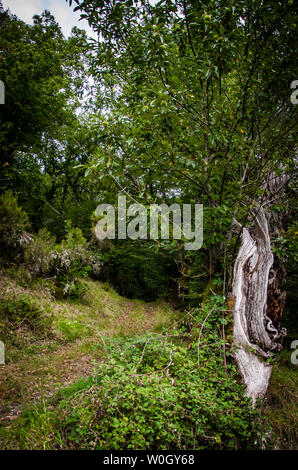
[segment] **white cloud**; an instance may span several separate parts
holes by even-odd
[[[63,32],[66,37],[70,35],[72,27],[75,26],[86,30],[88,35],[96,38],[96,34],[90,28],[86,20],[79,21],[80,16],[80,12],[73,12],[74,3],[71,8],[65,0],[2,0],[4,9],[8,9],[14,14],[27,23],[31,24],[33,23],[32,18],[35,14],[41,14],[45,9],[49,10],[61,27]]]
[[[13,15],[14,14],[27,23],[32,24],[32,17],[36,14],[41,14],[44,9],[43,6],[43,0],[2,0],[3,5],[4,9],[9,9]]]
[[[75,3],[70,8],[66,1],[58,0],[49,0],[47,7],[56,19],[62,28],[63,31],[66,36],[70,35],[72,27],[76,26],[87,31],[88,35],[92,35],[94,34],[88,24],[86,20],[79,21],[80,17],[80,12],[74,12],[73,10]]]

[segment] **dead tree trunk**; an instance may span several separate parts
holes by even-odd
[[[270,290],[269,278],[272,278],[273,255],[271,248],[268,224],[263,208],[259,207],[255,215],[255,230],[251,234],[248,228],[243,228],[242,235],[242,243],[234,267],[233,291],[234,305],[234,321],[233,342],[236,349],[234,355],[236,361],[247,391],[247,395],[252,398],[254,406],[258,398],[263,398],[267,390],[272,368],[269,358],[273,356],[273,352],[281,349],[281,339],[285,334],[285,330],[280,330],[279,325],[280,315],[275,322],[268,316],[268,295],[272,299],[277,291]],[[279,291],[280,302],[285,302]],[[279,305],[282,312],[283,306]]]

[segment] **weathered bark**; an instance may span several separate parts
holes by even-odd
[[[279,329],[280,316],[274,321],[268,315],[268,293],[271,305],[276,292],[280,292],[275,288],[272,292],[272,282],[269,286],[269,273],[272,277],[273,254],[272,254],[267,220],[263,208],[260,206],[255,216],[255,229],[252,235],[247,228],[243,228],[242,235],[242,243],[234,267],[233,291],[234,303],[234,322],[233,341],[236,348],[234,355],[246,388],[248,396],[252,398],[254,405],[257,398],[262,398],[266,393],[271,373],[272,366],[268,360],[273,355],[273,351],[281,349],[281,339],[285,332]],[[278,304],[279,316],[283,309],[284,297],[280,295],[280,299],[274,299]]]

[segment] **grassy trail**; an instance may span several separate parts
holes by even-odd
[[[56,301],[47,290],[41,289],[38,285],[30,289],[24,287],[8,278],[1,277],[1,298],[9,298],[25,295],[34,300],[40,307],[44,315],[52,319],[51,331],[46,337],[40,336],[38,331],[33,332],[22,324],[14,330],[6,347],[6,364],[0,366],[0,426],[6,428],[17,418],[25,406],[36,403],[53,395],[60,389],[94,373],[97,365],[104,357],[103,351],[105,339],[109,337],[139,335],[148,331],[157,331],[171,321],[176,313],[166,302],[146,303],[139,300],[128,300],[117,294],[109,285],[91,281],[87,282],[89,290],[83,301]]]
[[[28,302],[38,306],[42,320],[46,324],[50,320],[48,328],[42,331],[38,327],[32,328],[22,321],[9,325],[5,339],[6,353],[6,365],[0,365],[0,449],[19,448],[19,442],[15,432],[23,426],[20,414],[29,407],[45,403],[59,392],[84,378],[97,374],[99,363],[108,363],[108,358],[105,345],[110,338],[139,336],[148,332],[159,333],[164,326],[174,325],[178,314],[166,303],[161,301],[148,303],[138,300],[129,300],[118,295],[109,285],[91,281],[87,282],[89,289],[82,301],[56,300],[50,290],[44,284],[28,282],[0,273],[0,307],[2,302],[13,305],[16,299],[26,298]],[[272,428],[272,437],[275,437],[275,449],[297,449],[297,383],[298,377],[297,366],[290,364],[290,351],[283,351],[274,367],[267,396],[262,412],[268,419]],[[0,328],[3,322],[0,309]],[[21,319],[25,312],[19,311]],[[33,449],[36,442],[32,442]]]

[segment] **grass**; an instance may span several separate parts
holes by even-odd
[[[6,347],[6,364],[0,366],[0,448],[18,447],[18,442],[12,443],[11,428],[20,428],[22,421],[19,417],[23,409],[43,402],[63,388],[94,374],[96,363],[104,360],[104,342],[106,337],[131,336],[149,331],[159,331],[174,320],[176,312],[164,302],[146,303],[139,300],[129,300],[120,296],[112,287],[105,283],[86,281],[88,290],[82,301],[76,300],[56,300],[43,281],[31,283],[20,274],[13,272],[11,276],[0,273],[0,295],[3,305],[8,306],[18,320],[12,327],[2,331],[2,338]],[[25,306],[29,322],[19,321],[24,311],[20,307]],[[32,328],[31,311],[36,314],[36,322]],[[40,416],[42,427],[46,426],[47,419]]]
[[[67,399],[67,394],[72,395],[82,388],[86,388],[89,382],[95,374],[97,364],[107,360],[104,344],[108,337],[130,337],[143,334],[148,331],[159,332],[168,325],[174,324],[179,314],[163,301],[147,303],[140,300],[129,300],[120,296],[109,284],[91,281],[87,281],[88,291],[82,300],[56,300],[44,281],[31,283],[21,273],[11,275],[0,273],[0,293],[3,319],[7,312],[17,320],[14,324],[6,321],[6,329],[2,333],[6,348],[6,364],[0,367],[0,449],[17,449],[32,446],[38,442],[41,449],[49,449],[49,441],[47,437],[53,435],[53,422],[48,401],[60,395]],[[298,375],[297,366],[291,364],[290,359],[291,351],[284,351],[279,356],[272,373],[267,400],[263,407],[263,413],[269,422],[272,430],[270,437],[275,449],[297,449],[297,395]],[[56,431],[57,448],[63,444]],[[21,321],[25,311],[28,321]],[[33,434],[24,436],[27,428]]]
[[[297,450],[298,445],[298,374],[297,365],[291,364],[290,358],[292,351],[284,350],[278,357],[277,363],[274,365],[267,395],[267,401],[264,407],[264,413],[268,420],[272,429],[272,437],[276,449],[286,449]]]

